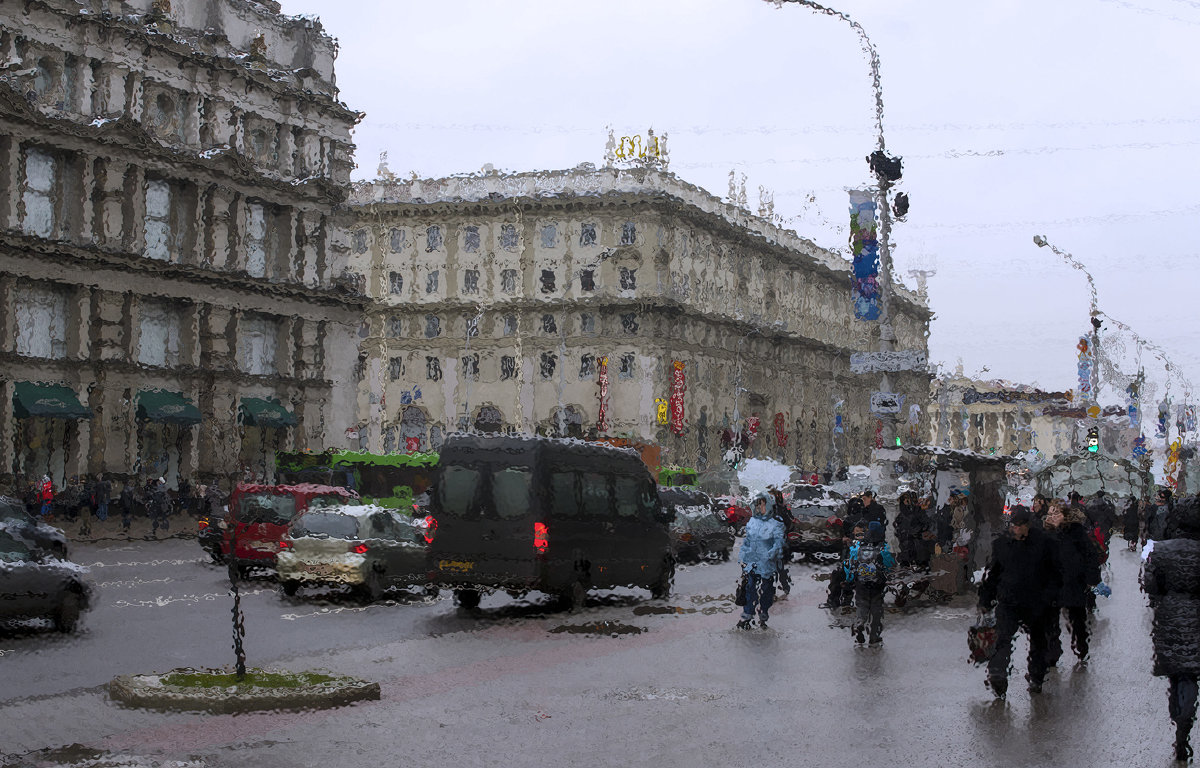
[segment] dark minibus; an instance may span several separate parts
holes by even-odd
[[[535,590],[559,596],[571,610],[582,606],[587,590],[631,586],[649,589],[655,598],[668,596],[674,572],[668,529],[673,513],[662,508],[654,480],[636,452],[595,443],[538,437],[458,434],[448,436],[440,450],[440,470],[429,502],[438,526],[431,545],[434,577],[439,584],[454,589],[458,604],[469,609],[478,606],[481,592],[502,589],[516,595]]]

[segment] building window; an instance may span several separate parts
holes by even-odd
[[[504,316],[503,321],[503,336],[510,336],[518,334],[518,327],[517,316],[510,314]]]
[[[392,381],[398,380],[403,377],[405,370],[403,358],[398,356],[389,358],[389,376]]]
[[[583,313],[580,317],[580,330],[582,334],[595,334],[595,315],[588,313]]]
[[[404,283],[403,276],[400,272],[392,271],[389,274],[389,293],[393,295],[399,295],[403,294]]]
[[[543,332],[549,334],[557,334],[557,329],[555,319],[552,314],[544,314],[541,319]]]
[[[246,238],[246,270],[249,275],[255,277],[262,277],[266,275],[267,257],[266,209],[262,203],[249,203],[247,211]]]
[[[542,378],[549,379],[553,377],[557,363],[557,355],[551,352],[542,352],[540,358],[540,371]]]
[[[580,276],[580,288],[584,291],[595,291],[595,270],[592,268],[588,268],[581,271]]]
[[[25,185],[22,198],[24,209],[21,229],[26,233],[43,237],[51,237],[55,227],[55,208],[54,191],[57,167],[56,158],[51,154],[31,148],[25,154]]]
[[[555,275],[553,271],[554,270],[544,269],[541,272],[541,276],[540,280],[542,293],[551,293],[555,291]]]
[[[636,287],[636,269],[631,269],[624,267],[619,267],[619,281],[621,290],[634,290]]]
[[[620,243],[622,245],[632,245],[636,244],[637,233],[635,224],[632,222],[625,222],[622,227],[622,231]]]
[[[479,228],[476,226],[467,226],[464,231],[464,248],[466,252],[473,253],[478,251],[480,247],[480,239]]]
[[[392,338],[403,338],[403,321],[401,316],[396,315],[388,318],[388,336]]]
[[[440,319],[437,315],[425,315],[425,338],[435,338],[441,334]]]
[[[504,269],[501,273],[501,289],[503,293],[511,295],[517,293],[517,270],[513,269]]]
[[[427,356],[426,359],[427,375],[427,379],[431,381],[439,381],[442,377],[439,359],[435,356]]]
[[[477,315],[467,318],[466,322],[467,332],[467,338],[476,338],[479,334],[479,320],[481,319],[481,315]]]
[[[18,286],[14,291],[16,326],[16,353],[21,356],[58,359],[66,357],[66,327],[67,305],[66,294],[61,290],[48,286]]]
[[[42,57],[37,62],[33,80],[33,99],[39,103],[48,105],[56,102],[56,96],[58,95],[60,78],[58,64],[48,57]],[[62,108],[61,102],[57,102],[58,108]]]
[[[466,355],[461,358],[462,374],[466,380],[478,380],[479,370],[479,353],[475,353]]]
[[[579,246],[592,246],[596,244],[596,227],[594,223],[583,223],[581,227],[579,242]]]
[[[398,253],[402,251],[406,245],[407,238],[405,229],[401,228],[392,228],[390,231],[390,248],[393,253]]]
[[[632,353],[620,356],[618,376],[622,379],[632,379],[634,371],[634,355]]]
[[[515,225],[511,224],[504,224],[501,228],[501,247],[507,250],[515,250],[518,246],[518,238]]]
[[[440,227],[436,225],[432,225],[427,228],[427,252],[433,252],[441,249],[443,245],[442,233]]]
[[[175,367],[179,365],[182,318],[179,308],[165,303],[153,301],[144,301],[139,310],[139,329],[138,362],[144,365]]]
[[[277,321],[266,317],[248,315],[243,317],[240,323],[239,350],[239,359],[243,372],[254,375],[274,375],[278,372],[276,360],[279,329]]]
[[[148,258],[167,261],[171,261],[170,236],[171,189],[167,182],[160,180],[150,180],[146,182],[145,199],[145,238],[144,255]]]
[[[469,269],[464,271],[463,284],[463,292],[466,294],[479,294],[479,289],[478,283],[479,279],[479,271],[476,269]]]
[[[582,380],[592,379],[595,375],[595,356],[592,354],[583,354],[581,358],[579,373],[579,378]]]
[[[432,270],[427,274],[426,287],[426,294],[432,294],[437,293],[439,289],[439,270]]]
[[[511,356],[502,356],[500,362],[500,378],[503,380],[510,380],[515,378],[515,358]]]
[[[366,228],[359,228],[352,233],[352,251],[356,254],[363,254],[367,252],[368,248],[368,232]]]
[[[541,243],[543,248],[551,248],[555,247],[557,236],[557,229],[555,224],[546,224],[541,230]]]
[[[636,334],[639,328],[636,313],[622,313],[620,317],[621,322],[624,333],[629,334]]]

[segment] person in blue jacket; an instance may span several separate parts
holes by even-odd
[[[758,494],[752,502],[752,517],[745,526],[744,539],[739,552],[739,558],[746,581],[746,601],[741,619],[737,625],[737,629],[749,629],[757,611],[759,627],[766,630],[769,617],[769,610],[774,600],[774,580],[784,552],[785,535],[783,523],[773,517],[774,500],[766,492]]]
[[[860,645],[865,642],[864,629],[869,630],[869,645],[878,647],[882,642],[882,627],[883,599],[887,576],[895,564],[895,559],[884,539],[884,528],[880,522],[873,520],[869,523],[864,539],[853,542],[845,567],[847,583],[853,584],[857,613],[853,628],[855,642]]]

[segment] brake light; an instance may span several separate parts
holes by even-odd
[[[279,549],[282,550],[291,549],[293,544],[289,541],[283,540],[279,540],[278,545]]]
[[[426,544],[431,544],[435,535],[437,527],[437,520],[431,515],[427,515],[424,519],[424,531],[423,533]]]
[[[366,554],[368,550],[368,545],[361,543],[356,545],[352,548],[352,552],[356,554]]]
[[[198,530],[204,530],[208,528],[209,524],[207,519],[200,519],[198,522]]]
[[[692,541],[693,537],[691,533],[683,533],[680,537],[681,541],[688,542]]]
[[[534,546],[538,554],[544,554],[548,546],[548,529],[545,523],[539,522],[534,523]]]

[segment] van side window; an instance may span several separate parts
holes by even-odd
[[[576,484],[576,473],[565,471],[551,473],[551,492],[552,496],[551,503],[554,514],[569,517],[577,517],[580,507]]]
[[[493,473],[493,497],[496,511],[499,517],[507,519],[519,518],[528,512],[530,508],[530,498],[531,472],[526,468],[511,467]]]
[[[443,470],[443,480],[441,484],[442,500],[442,508],[451,515],[459,517],[465,517],[471,504],[474,499],[479,482],[480,471],[463,467],[449,466]]]
[[[638,481],[634,478],[617,476],[615,480],[615,498],[617,513],[623,517],[636,517],[640,511],[641,497]]]
[[[609,517],[608,479],[605,475],[594,473],[581,473],[582,509],[584,515],[594,517]]]

